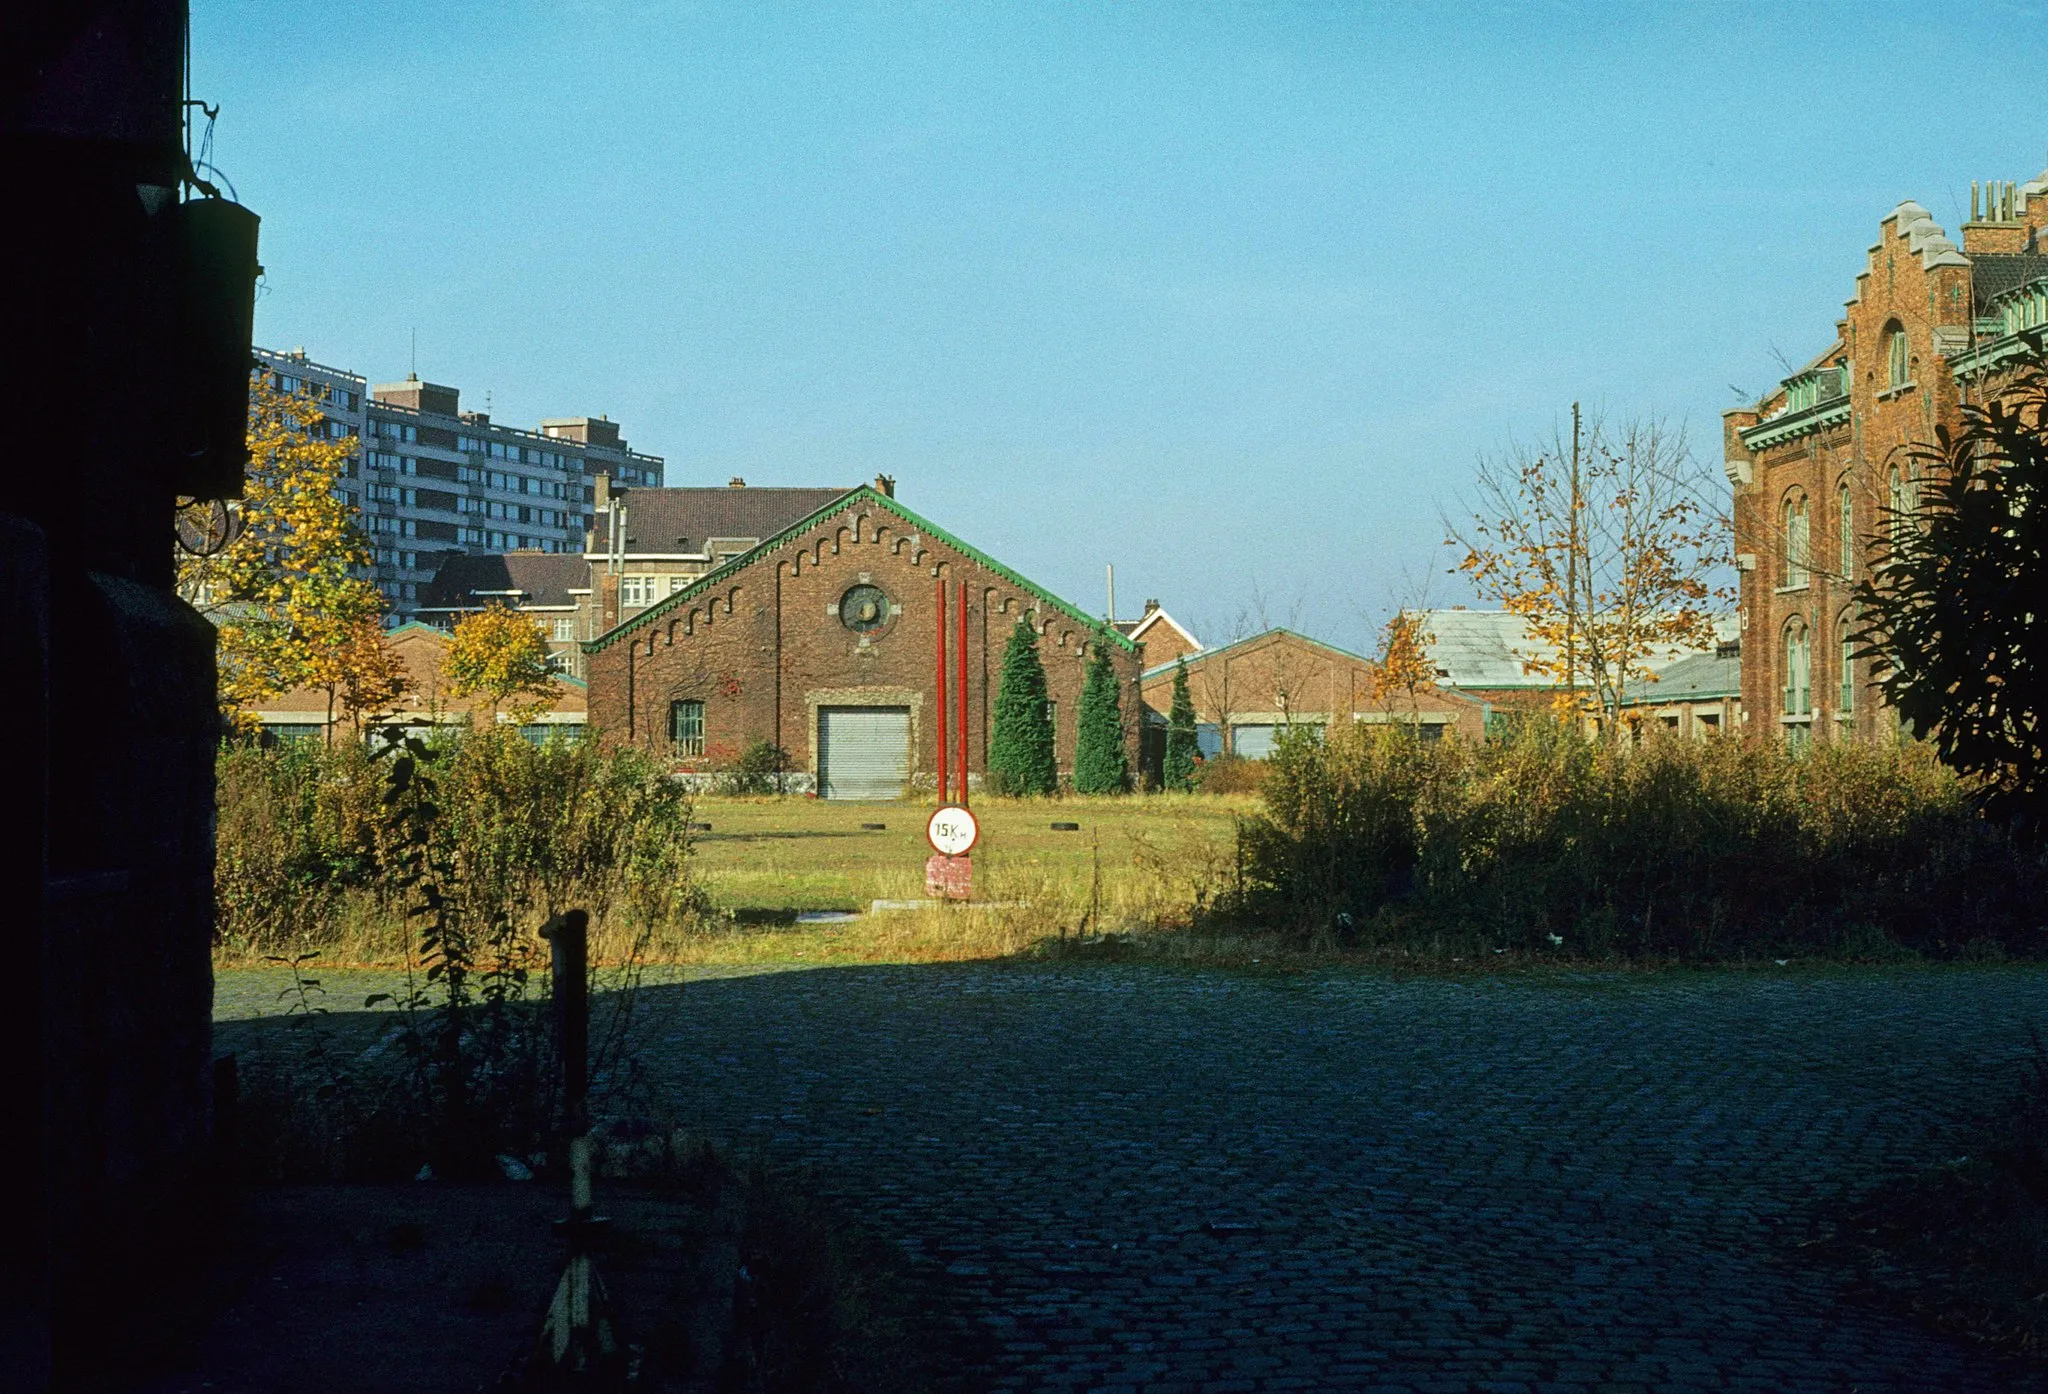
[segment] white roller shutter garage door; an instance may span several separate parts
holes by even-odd
[[[910,766],[910,724],[908,707],[828,707],[819,709],[818,748],[819,793],[827,799],[873,801],[894,800],[902,797]]]

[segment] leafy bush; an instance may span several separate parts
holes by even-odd
[[[1265,813],[1244,824],[1244,886],[1234,910],[1313,934],[1337,930],[1377,941],[1597,955],[1707,957],[1771,952],[1856,951],[1884,946],[1946,954],[1985,948],[2033,953],[2048,945],[2038,906],[2048,889],[2048,864],[1975,816],[1963,785],[1921,746],[1825,746],[1798,756],[1775,744],[1659,737],[1639,748],[1601,746],[1557,725],[1533,722],[1500,743],[1419,742],[1403,730],[1339,726],[1326,744],[1285,739],[1266,766]]]
[[[1265,762],[1229,755],[1220,755],[1195,766],[1191,778],[1191,787],[1196,791],[1213,794],[1253,793],[1261,789],[1267,772]]]
[[[719,772],[719,791],[731,795],[759,795],[780,792],[780,776],[791,767],[789,756],[781,747],[766,739],[755,739],[737,756],[722,766]]]
[[[479,918],[502,912],[526,934],[555,912],[573,905],[590,910],[594,922],[657,929],[689,919],[702,910],[702,896],[688,874],[689,797],[658,764],[636,750],[606,748],[595,742],[526,742],[510,726],[494,725],[436,740],[437,829],[458,872],[464,912]],[[327,748],[309,743],[224,748],[217,765],[217,936],[225,947],[249,954],[334,944],[354,927],[377,926],[390,938],[405,916],[398,876],[403,850],[384,810],[387,768],[354,742]]]

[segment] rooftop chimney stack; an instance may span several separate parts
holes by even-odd
[[[884,474],[877,474],[874,488],[886,498],[895,498],[895,477]]]
[[[729,488],[742,488],[746,487],[746,482],[743,477],[738,476],[734,476],[729,479]]]

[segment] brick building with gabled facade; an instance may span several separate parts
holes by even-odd
[[[948,643],[958,630],[960,585],[966,585],[969,779],[978,784],[985,768],[1002,652],[1020,616],[1034,627],[1054,709],[1056,759],[1063,776],[1071,769],[1085,660],[1099,648],[1107,653],[1120,678],[1132,767],[1137,768],[1142,645],[909,511],[882,488],[864,486],[839,495],[808,515],[691,579],[584,646],[591,721],[606,741],[631,743],[674,758],[683,768],[716,766],[762,740],[787,752],[793,787],[841,798],[892,798],[935,784],[938,592],[946,590]]]
[[[1724,464],[1732,488],[1741,618],[1741,709],[1749,733],[1792,740],[1872,740],[1895,732],[1895,717],[1879,701],[1869,659],[1856,657],[1853,586],[1870,572],[1873,542],[1894,516],[1911,512],[1919,493],[1919,468],[1909,449],[1959,425],[1961,404],[1984,401],[2015,368],[2040,364],[2048,325],[2048,172],[2026,184],[1995,183],[1976,190],[1959,247],[1918,203],[1905,202],[1883,219],[1831,344],[1754,406],[1724,413]]]
[[[1437,740],[1449,731],[1477,741],[1486,735],[1488,704],[1436,684],[1385,696],[1378,692],[1378,665],[1371,659],[1279,627],[1184,658],[1197,724],[1197,745],[1203,757],[1267,758],[1284,730],[1305,727],[1321,729],[1338,722],[1411,725],[1424,740]],[[1182,661],[1179,656],[1155,663],[1148,648],[1142,690],[1153,729],[1163,731],[1171,710],[1173,687]]]

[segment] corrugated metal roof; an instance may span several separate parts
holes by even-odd
[[[1441,682],[1458,687],[1484,688],[1551,687],[1556,682],[1547,672],[1529,672],[1529,662],[1548,662],[1556,657],[1555,647],[1529,636],[1526,618],[1504,610],[1446,609],[1418,612],[1430,640],[1428,650]],[[1648,668],[1658,672],[1701,653],[1697,648],[1674,647],[1648,661]],[[1714,618],[1717,643],[1731,642],[1739,632],[1739,621],[1733,614]]]

